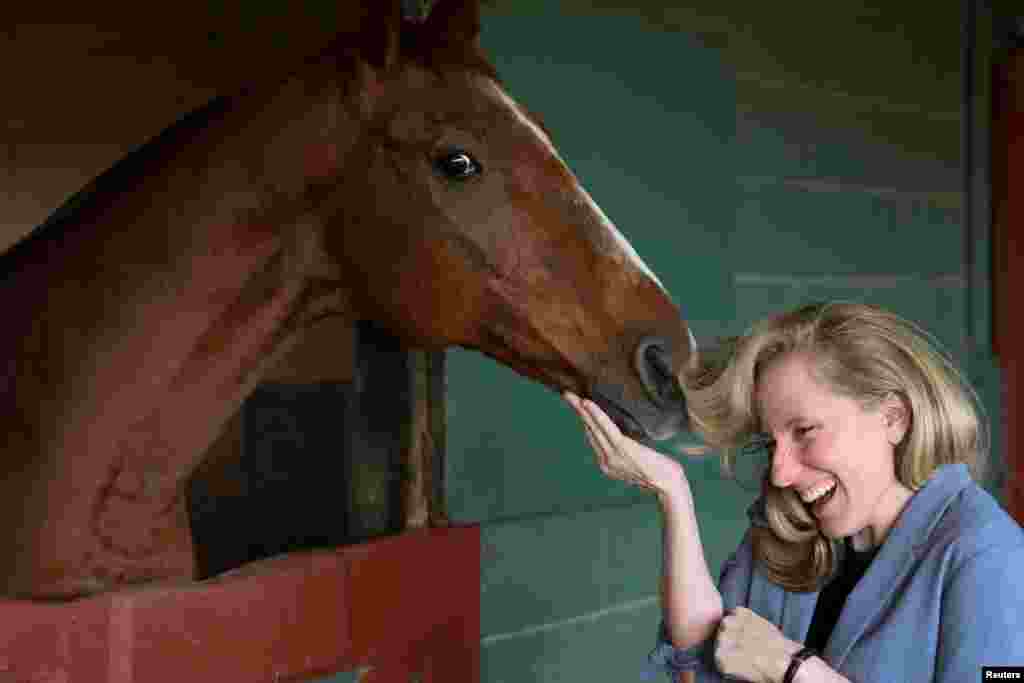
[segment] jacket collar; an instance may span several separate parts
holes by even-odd
[[[853,589],[825,649],[826,658],[835,666],[840,666],[852,647],[878,614],[888,607],[904,577],[912,568],[916,559],[927,549],[933,531],[956,496],[973,481],[965,464],[953,464],[939,467],[924,485],[910,498],[864,576]]]

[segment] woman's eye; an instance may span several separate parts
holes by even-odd
[[[465,151],[452,151],[444,154],[436,158],[434,164],[437,169],[447,177],[454,180],[463,180],[479,174],[482,170],[482,168],[478,161]]]
[[[805,436],[815,428],[812,426],[805,427],[800,427],[795,430],[797,436],[801,438]]]

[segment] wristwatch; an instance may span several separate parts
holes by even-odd
[[[817,651],[808,647],[804,647],[793,655],[792,658],[783,678],[781,683],[793,683],[794,679],[799,668],[805,660],[813,656],[819,656]]]

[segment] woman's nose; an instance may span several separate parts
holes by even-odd
[[[779,488],[785,488],[790,486],[795,479],[800,467],[795,457],[790,452],[791,449],[777,441],[772,455],[771,466],[771,476],[772,484]]]

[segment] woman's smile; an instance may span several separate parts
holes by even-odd
[[[835,482],[828,486],[826,491],[809,504],[811,510],[816,517],[822,517],[828,504],[833,500],[838,489],[839,483]]]

